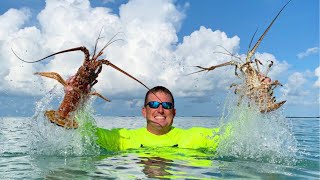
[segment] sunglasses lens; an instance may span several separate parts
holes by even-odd
[[[149,107],[152,108],[158,108],[160,104],[160,103],[156,101],[152,101],[148,103]]]
[[[162,107],[165,109],[171,109],[173,105],[172,103],[168,102],[162,102]]]
[[[155,101],[150,101],[152,102],[148,102],[147,105],[149,105],[150,108],[154,108],[154,109],[159,107],[160,105],[161,104],[164,109],[172,109],[173,107],[173,103],[169,102],[162,102],[162,103]]]

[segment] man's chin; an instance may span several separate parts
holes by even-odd
[[[157,122],[153,121],[149,121],[150,124],[152,124],[152,126],[162,128],[166,126],[166,123]]]

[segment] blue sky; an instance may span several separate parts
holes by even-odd
[[[38,59],[56,51],[84,45],[92,50],[95,40],[101,28],[104,27],[103,35],[106,41],[119,31],[125,32],[120,38],[126,40],[121,43],[114,43],[105,53],[107,59],[134,75],[149,86],[162,85],[169,87],[175,96],[178,116],[207,115],[220,116],[225,99],[229,91],[228,87],[231,83],[239,81],[234,75],[233,68],[225,67],[211,72],[187,76],[185,75],[196,70],[194,65],[210,66],[228,61],[231,57],[217,55],[212,52],[223,50],[218,46],[222,46],[235,54],[242,55],[246,53],[254,31],[258,28],[254,43],[287,0],[261,0],[257,1],[247,0],[238,1],[232,0],[175,0],[157,0],[153,1],[143,0],[120,1],[104,0],[85,1],[73,0],[11,0],[0,3],[0,65],[2,70],[0,74],[0,116],[31,116],[35,111],[36,104],[57,84],[57,92],[62,92],[62,87],[53,80],[36,77],[33,73],[39,71],[56,71],[66,78],[73,75],[81,64],[83,58],[81,53],[64,54],[37,64],[26,64],[21,62],[11,53],[10,46],[26,59]],[[275,62],[269,75],[274,80],[278,79],[283,85],[274,91],[278,101],[287,100],[282,110],[286,116],[319,116],[319,90],[320,86],[319,47],[319,0],[292,0],[270,30],[257,50],[256,57],[263,61],[271,60]],[[140,115],[143,98],[146,91],[143,87],[108,67],[104,67],[95,89],[113,101],[108,104],[97,98],[93,105],[97,115]],[[53,108],[57,107],[59,99],[52,103]]]

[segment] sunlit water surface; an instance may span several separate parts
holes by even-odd
[[[288,179],[319,179],[319,119],[306,118],[296,119],[285,119],[277,123],[267,119],[261,120],[266,122],[250,121],[245,121],[251,117],[242,118],[240,113],[238,117],[244,121],[235,121],[238,128],[234,129],[231,141],[222,141],[217,153],[212,153],[194,150],[166,148],[135,150],[127,152],[115,153],[102,151],[99,147],[94,144],[90,138],[84,138],[80,136],[79,130],[66,130],[49,123],[44,118],[10,117],[1,117],[0,122],[0,179],[136,179],[161,178],[196,179]],[[112,128],[116,127],[137,128],[145,125],[145,120],[141,117],[95,117],[96,122],[99,127]],[[224,119],[216,117],[177,117],[174,124],[176,127],[187,128],[195,126],[208,127],[218,127]],[[232,121],[232,115],[227,118]]]

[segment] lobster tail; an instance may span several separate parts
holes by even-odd
[[[53,110],[47,110],[49,111],[45,111],[44,115],[48,118],[50,122],[62,127],[66,128],[67,129],[71,129],[75,128],[74,129],[78,128],[79,125],[78,124],[76,121],[68,118],[63,118],[59,116],[60,115],[56,113],[58,112]]]

